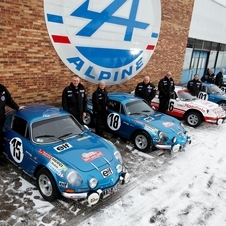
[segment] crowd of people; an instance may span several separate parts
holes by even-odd
[[[73,75],[71,82],[62,92],[62,108],[71,114],[76,118],[79,123],[83,124],[83,119],[86,115],[87,107],[87,93],[85,87],[80,83],[80,79],[77,75]],[[93,112],[96,119],[96,124],[95,131],[97,135],[103,136],[103,131],[105,130],[106,116],[106,111],[108,107],[108,93],[105,87],[105,81],[100,81],[97,88],[92,95]],[[3,154],[4,144],[4,139],[3,128],[5,121],[5,106],[8,106],[16,110],[23,110],[26,106],[18,106],[12,98],[10,93],[5,86],[0,84],[1,101],[0,102],[0,165],[6,165]],[[222,68],[215,77],[214,71],[212,69],[208,69],[207,73],[200,80],[198,74],[195,74],[193,79],[187,82],[187,88],[193,96],[197,96],[201,90],[203,82],[212,83],[216,84],[220,89],[223,85],[223,77],[224,69]],[[175,86],[174,81],[172,77],[172,73],[170,71],[158,82],[159,102],[159,107],[158,111],[164,113],[167,111],[170,99],[174,92]],[[156,91],[157,89],[154,84],[150,82],[150,77],[145,75],[142,82],[138,83],[135,89],[135,95],[144,99],[150,106],[153,99],[156,95]]]

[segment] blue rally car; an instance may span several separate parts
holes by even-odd
[[[23,110],[17,111],[13,110],[6,114],[6,121],[4,126],[5,142],[5,152],[8,159],[32,177],[36,179],[38,189],[45,200],[52,201],[59,197],[60,194],[67,198],[74,200],[82,199],[87,200],[90,205],[96,204],[99,200],[114,192],[117,184],[123,184],[128,182],[129,178],[129,174],[123,164],[121,155],[114,145],[110,142],[90,132],[86,127],[79,124],[74,117],[65,111],[49,105],[29,105]]]
[[[217,86],[214,84],[206,83],[202,83],[202,91],[199,93],[198,98],[210,101],[218,104],[219,105],[226,111],[226,93]]]
[[[191,140],[183,126],[180,121],[170,116],[161,113],[154,110],[142,99],[135,97],[131,94],[123,93],[111,93],[108,95],[109,99],[109,104],[107,112],[107,125],[109,130],[114,133],[129,140],[132,140],[136,148],[141,151],[146,151],[151,150],[154,148],[172,151],[176,152],[183,148],[192,141]],[[88,104],[88,109],[86,117],[83,122],[88,125],[96,120],[93,118],[92,103],[90,98]]]

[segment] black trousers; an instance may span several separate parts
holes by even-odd
[[[169,99],[164,98],[160,98],[159,101],[159,107],[158,111],[164,113],[168,110],[169,103]]]
[[[96,114],[96,134],[102,136],[103,134],[104,129],[105,131],[106,121],[106,110],[100,110],[102,111],[97,111]]]
[[[3,153],[4,147],[4,135],[3,130],[4,124],[4,120],[0,120],[0,155],[4,154]]]

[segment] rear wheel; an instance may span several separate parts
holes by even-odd
[[[198,112],[195,111],[191,111],[187,113],[185,117],[185,120],[188,125],[192,127],[197,127],[203,122],[202,117],[202,115]]]
[[[45,199],[50,202],[51,202],[58,198],[59,194],[59,190],[58,189],[55,181],[51,173],[46,169],[42,169],[38,171],[37,176],[37,186],[39,190],[39,191],[43,197]]]
[[[137,149],[141,151],[148,152],[146,151],[151,151],[153,148],[153,144],[152,139],[148,133],[144,131],[140,131],[135,133],[133,141],[134,141],[134,144],[136,148]]]
[[[220,106],[226,111],[226,101],[221,101],[218,103],[219,105]]]

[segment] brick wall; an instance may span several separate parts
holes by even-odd
[[[18,104],[39,103],[60,103],[62,90],[70,83],[70,77],[73,73],[63,64],[54,49],[49,38],[45,23],[43,5],[43,1],[33,0],[23,0],[19,1],[11,0],[1,0],[0,7],[0,82],[7,87]],[[122,91],[129,92],[133,90],[138,82],[142,81],[144,75],[150,75],[152,82],[157,86],[159,79],[163,77],[166,71],[172,71],[174,80],[178,82],[181,74],[188,35],[192,12],[194,0],[161,0],[162,8],[162,21],[160,35],[156,49],[148,65],[137,75],[132,79],[119,85],[107,87],[108,91]],[[85,86],[89,95],[95,90],[97,86],[83,80],[81,81]]]

